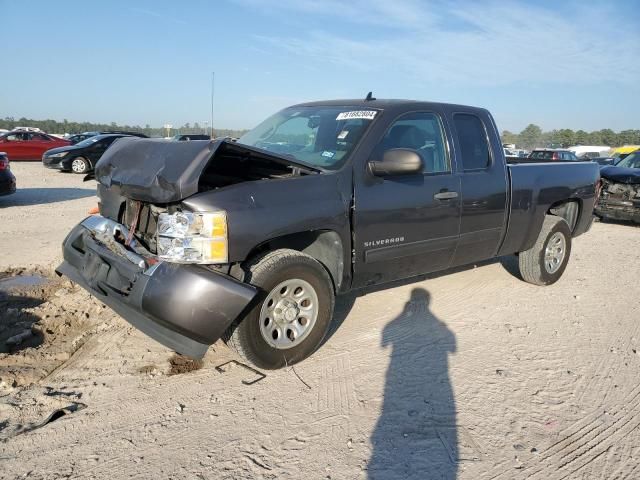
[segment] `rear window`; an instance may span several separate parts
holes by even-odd
[[[454,122],[461,151],[462,162],[464,170],[474,170],[487,168],[491,163],[491,158],[485,130],[481,121],[477,116],[469,114],[454,114]]]

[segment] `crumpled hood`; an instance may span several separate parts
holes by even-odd
[[[288,167],[296,167],[309,172],[316,172],[321,170],[270,153],[256,148],[234,143],[227,140],[176,142],[158,139],[122,138],[111,146],[100,159],[95,168],[95,177],[98,182],[108,188],[117,187],[120,195],[134,200],[161,204],[177,202],[199,192],[199,179],[218,151],[222,156],[232,150],[238,155],[266,159],[270,162]]]
[[[600,169],[601,177],[614,182],[628,184],[640,184],[640,169],[634,168],[628,168],[613,166],[605,166]]]
[[[198,192],[198,178],[221,142],[194,141],[190,142],[173,142],[161,139],[145,139],[125,137],[114,143],[103,155],[95,167],[95,179],[107,188],[114,186],[119,187],[121,195],[135,200],[162,203],[172,203]]]

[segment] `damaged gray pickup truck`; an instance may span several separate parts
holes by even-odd
[[[331,101],[294,105],[272,116],[237,140],[176,142],[148,139],[120,139],[105,154],[96,166],[100,214],[86,218],[70,232],[63,244],[64,261],[56,270],[74,280],[146,334],[179,353],[196,358],[203,356],[211,344],[222,338],[255,366],[270,369],[291,365],[308,357],[320,346],[332,320],[335,296],[349,291],[509,254],[518,254],[522,279],[542,286],[559,280],[569,260],[572,238],[590,229],[599,178],[598,166],[592,162],[507,164],[494,120],[486,109],[457,105],[399,100],[368,99]]]

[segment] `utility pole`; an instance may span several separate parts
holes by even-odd
[[[213,96],[216,77],[216,72],[211,72],[211,137],[213,140]]]

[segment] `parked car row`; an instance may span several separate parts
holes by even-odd
[[[26,127],[20,127],[0,134],[0,151],[4,153],[5,157],[14,160],[42,160],[44,167],[82,174],[92,171],[102,155],[115,140],[125,137],[149,138],[144,133],[125,131],[89,131],[63,138],[45,133],[36,128]],[[170,140],[177,141],[211,140],[211,136],[200,134],[179,134]]]
[[[608,147],[586,147],[582,149],[534,149],[527,158],[522,158],[515,155],[507,155],[513,151],[504,149],[508,163],[566,162],[587,161],[597,163],[600,167],[600,196],[593,213],[599,218],[634,222],[640,224],[640,147],[634,146],[627,146],[614,149],[610,156],[602,155],[603,151],[608,152],[612,150]],[[592,156],[591,153],[598,153],[599,156]]]

